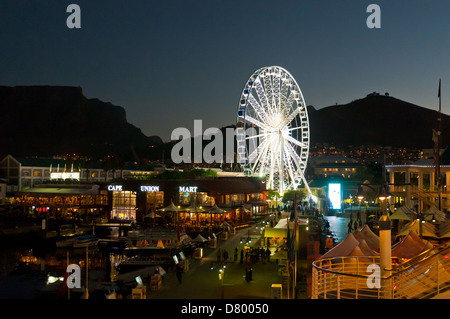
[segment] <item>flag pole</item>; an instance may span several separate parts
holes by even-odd
[[[287,256],[286,264],[287,268],[287,299],[290,299],[289,293],[290,289],[290,251],[291,247],[290,240],[289,218],[288,216],[287,219],[287,241],[288,245]]]
[[[297,194],[295,194],[294,199],[294,205],[295,203],[294,210],[294,236],[294,240],[293,244],[294,250],[294,289],[293,297],[295,300],[296,296],[296,292],[297,274],[297,261],[298,263],[297,256],[297,235],[298,230],[297,213]]]
[[[441,79],[439,79],[439,86],[438,93],[439,103],[438,124],[437,145],[436,163],[437,169],[437,181],[438,203],[438,207],[440,211],[441,209],[441,183],[440,162],[440,154],[441,132],[442,125],[441,116]]]

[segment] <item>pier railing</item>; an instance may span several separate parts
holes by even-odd
[[[312,299],[426,299],[431,298],[450,289],[450,246],[446,244],[434,247],[407,261],[392,267],[390,276],[383,277],[379,276],[378,281],[370,265],[380,265],[378,256],[371,257],[361,256],[337,257],[313,261]]]

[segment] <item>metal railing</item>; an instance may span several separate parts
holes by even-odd
[[[389,276],[379,278],[379,286],[376,282],[373,270],[368,271],[370,265],[380,265],[379,256],[370,257],[360,256],[337,257],[313,261],[312,288],[312,299],[420,299],[428,299],[450,289],[450,247],[446,244],[440,246],[434,247],[403,263],[394,265]]]

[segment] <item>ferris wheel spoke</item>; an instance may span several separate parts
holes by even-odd
[[[255,80],[255,84],[256,90],[258,97],[261,102],[262,106],[265,110],[271,110],[271,108],[268,101],[266,93],[259,78]]]
[[[272,93],[273,91],[271,77],[269,72],[267,72],[264,76],[263,81],[266,95],[268,103],[269,108],[271,109],[273,108]]]
[[[304,128],[301,126],[296,126],[298,127],[288,128],[288,130],[289,132],[300,129]]]
[[[268,118],[266,113],[264,109],[260,104],[255,98],[251,92],[248,97],[248,101],[252,106],[258,116],[261,120],[261,121],[266,122]]]
[[[299,146],[303,148],[306,148],[307,146],[306,144],[297,140],[291,136],[288,136],[286,139],[290,142]]]
[[[300,106],[299,108],[298,106],[294,111],[287,116],[285,121],[286,125],[292,122],[297,115],[300,114],[301,110]]]
[[[263,137],[267,137],[275,134],[276,132],[273,131],[273,132],[264,133],[256,135],[252,135],[252,136],[245,137],[246,140],[249,140],[254,138]]]
[[[263,172],[264,170],[265,164],[267,157],[268,147],[268,143],[265,143],[264,146],[258,156],[258,157],[255,162],[252,169],[255,171],[258,165],[259,163],[260,165],[260,171]],[[262,163],[261,160],[261,159],[263,159]]]
[[[288,169],[290,177],[291,177],[292,183],[294,187],[293,187],[295,190],[300,183],[296,180],[298,179],[298,175],[294,169],[292,162],[290,159],[290,153],[286,146],[284,146],[285,158],[286,165]]]
[[[268,131],[269,129],[269,127],[262,122],[248,115],[245,115],[245,121],[250,122],[252,124],[256,125],[258,127]]]
[[[250,163],[253,161],[257,154],[259,154],[262,149],[264,149],[264,147],[268,144],[264,141],[263,141],[249,154],[248,158]]]
[[[291,89],[289,96],[287,98],[285,105],[286,108],[290,109],[294,101],[295,97],[295,91]]]
[[[299,168],[297,171],[301,179],[304,183],[306,190],[307,188],[308,193],[311,193],[308,183],[303,173],[304,170],[299,163],[300,162],[302,162],[297,153],[293,150],[291,145],[287,145],[290,149],[291,153],[293,153],[294,157],[293,155],[294,162]],[[306,167],[306,164],[305,165]]]
[[[277,113],[279,113],[280,108],[281,110],[280,101],[280,76],[275,76],[273,82],[273,97],[274,105],[273,103],[274,109],[277,109]]]
[[[288,107],[286,102],[287,102],[288,97],[287,94],[288,91],[287,80],[283,80],[281,83],[281,88],[280,95],[278,112],[280,112],[287,107]]]
[[[301,163],[303,163],[303,162],[296,152],[288,142],[287,144],[286,144],[290,152],[292,158],[296,166],[298,171],[300,171],[300,172],[304,170],[304,167],[302,167]]]

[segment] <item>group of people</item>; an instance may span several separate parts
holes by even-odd
[[[240,263],[243,264],[245,260],[245,264],[253,264],[259,261],[267,262],[271,261],[270,260],[271,251],[267,248],[266,250],[264,247],[256,247],[254,248],[252,247],[248,249],[240,249]],[[217,262],[229,262],[229,254],[227,250],[223,248],[219,248],[217,251]],[[236,262],[238,259],[239,252],[238,247],[234,249],[233,261]]]
[[[354,222],[350,219],[347,226],[348,226],[348,233],[351,233],[353,231],[357,231],[355,230],[359,229],[357,228],[362,226],[362,222],[360,218],[357,219],[356,218]]]

